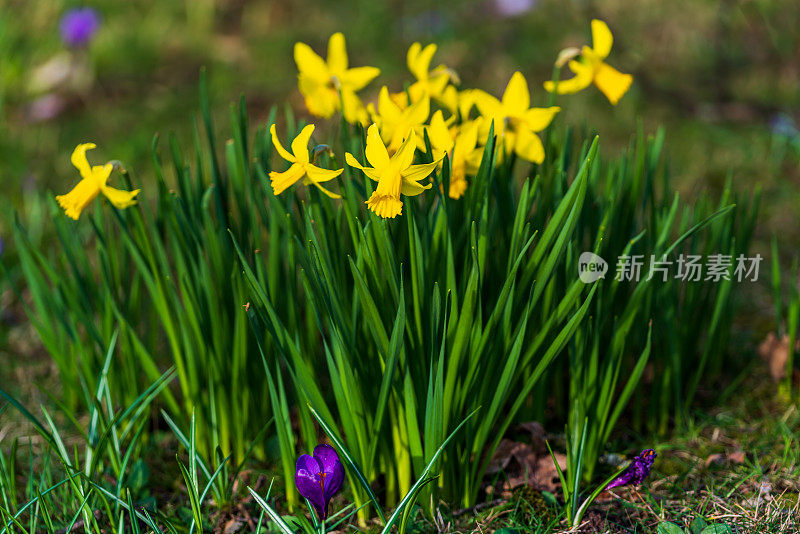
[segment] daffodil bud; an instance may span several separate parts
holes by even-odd
[[[568,62],[581,54],[581,50],[576,47],[569,47],[560,51],[557,58],[555,62],[555,66],[560,69],[564,67]]]

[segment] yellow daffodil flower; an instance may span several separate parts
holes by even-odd
[[[368,128],[365,155],[372,168],[361,165],[351,153],[345,154],[347,164],[362,171],[371,180],[378,182],[376,189],[366,203],[370,210],[382,218],[392,218],[401,214],[403,205],[400,195],[415,196],[430,188],[431,184],[425,185],[418,183],[430,174],[440,162],[443,155],[437,160],[430,163],[414,165],[415,135],[412,129],[406,131],[405,139],[395,154],[390,157],[387,148],[382,140],[377,126],[373,124]]]
[[[96,148],[95,143],[84,143],[77,146],[71,155],[71,162],[78,170],[82,179],[71,191],[64,195],[56,196],[57,203],[65,210],[66,215],[77,221],[81,213],[91,201],[101,193],[117,208],[123,209],[136,204],[135,198],[141,190],[127,191],[121,190],[105,185],[113,169],[113,165],[109,163],[98,166],[90,166],[86,156],[86,151]]]
[[[456,114],[460,108],[461,98],[461,94],[454,85],[447,85],[438,100],[439,105],[440,104],[452,114]]]
[[[483,149],[477,148],[479,127],[481,122],[481,118],[463,124],[459,127],[448,128],[441,111],[437,111],[433,116],[427,129],[429,138],[434,152],[445,152],[449,154],[451,165],[450,183],[448,194],[450,198],[457,199],[463,195],[467,187],[466,175],[476,175],[482,157]]]
[[[323,193],[332,198],[341,198],[340,196],[322,187],[320,183],[331,180],[340,175],[344,169],[333,170],[325,169],[316,166],[311,163],[308,147],[309,140],[315,128],[315,125],[307,125],[303,129],[291,143],[291,152],[287,151],[281,144],[276,134],[275,124],[271,124],[270,131],[273,144],[280,156],[292,164],[289,169],[283,172],[270,171],[269,175],[274,193],[278,195],[294,184],[302,178],[305,185],[313,184]]]
[[[454,94],[448,90],[453,86],[449,86],[445,92],[445,100],[449,99],[447,107],[455,114],[457,111],[462,121],[469,121],[470,114],[475,105],[477,96],[486,92],[476,89],[469,89],[458,91]]]
[[[460,116],[461,121],[467,121],[474,104],[473,94],[474,90],[469,89],[460,91],[453,85],[448,85],[443,92],[441,96],[437,99],[437,103],[453,115]]]
[[[409,106],[409,96],[412,103],[419,101],[425,94],[438,102],[443,99],[446,88],[453,87],[448,85],[452,78],[457,78],[454,72],[443,65],[439,66],[432,70],[430,68],[431,61],[437,49],[437,45],[430,44],[423,48],[419,42],[414,42],[407,52],[407,67],[417,81],[408,87],[407,92],[396,93],[391,95],[392,99],[402,108]]]
[[[372,81],[381,72],[378,68],[367,66],[348,69],[348,57],[346,51],[345,39],[342,33],[335,33],[329,38],[327,62],[324,60],[307,45],[301,42],[296,43],[294,49],[294,57],[299,71],[298,84],[309,112],[317,116],[328,118],[341,108],[345,119],[350,123],[360,123],[366,125],[368,118],[364,107],[356,93]]]
[[[380,133],[390,152],[398,150],[400,145],[407,136],[409,129],[415,130],[416,134],[412,136],[416,143],[416,147],[425,150],[424,138],[419,134],[430,113],[430,100],[425,93],[420,99],[404,109],[390,98],[388,90],[384,85],[380,91],[377,112],[371,103],[368,107],[374,122],[379,127]]]
[[[480,134],[481,138],[486,138],[490,124],[494,120],[494,131],[502,140],[506,153],[514,152],[523,159],[540,164],[544,158],[544,147],[536,132],[544,130],[550,123],[555,115],[560,111],[560,107],[530,108],[530,95],[526,80],[520,72],[515,72],[509,82],[501,100],[480,90],[474,90],[473,95],[474,101],[484,119]]]
[[[628,91],[633,79],[632,75],[622,73],[610,66],[604,61],[611,51],[613,40],[612,34],[606,23],[595,18],[591,23],[593,47],[583,46],[580,60],[571,60],[568,64],[575,76],[567,80],[555,82],[551,81],[545,82],[544,86],[547,91],[562,94],[573,94],[585,88],[594,83],[613,105],[617,104],[621,97]]]
[[[441,110],[437,110],[430,119],[430,124],[425,127],[432,147],[435,150],[442,152],[450,152],[454,145],[454,137],[458,130],[457,126],[452,128],[447,123],[453,121],[453,116],[447,121],[443,118],[443,114]]]

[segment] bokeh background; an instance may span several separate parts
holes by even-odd
[[[51,0],[1,0],[0,5],[0,211],[0,239],[7,237],[16,211],[36,234],[36,220],[45,220],[49,207],[42,199],[68,190],[77,179],[68,158],[77,143],[96,141],[99,160],[118,159],[135,169],[145,187],[152,171],[150,148],[154,134],[174,132],[188,145],[197,110],[199,69],[206,66],[218,124],[225,124],[230,103],[245,95],[255,124],[265,118],[271,105],[289,103],[300,113],[306,112],[297,89],[292,47],[300,39],[323,53],[330,33],[344,31],[352,64],[380,66],[383,75],[364,92],[365,100],[375,100],[382,82],[397,90],[407,79],[405,52],[414,40],[440,44],[433,64],[445,63],[459,72],[464,87],[480,87],[499,94],[513,71],[519,69],[528,77],[538,105],[547,97],[540,84],[550,76],[554,59],[562,48],[588,43],[590,18],[607,20],[616,38],[609,63],[636,78],[631,91],[614,108],[593,88],[571,98],[560,120],[598,130],[605,154],[614,155],[641,127],[648,133],[666,127],[670,166],[685,197],[702,188],[720,188],[729,174],[738,189],[749,190],[760,182],[766,191],[758,234],[763,244],[777,231],[786,243],[800,243],[800,229],[796,223],[800,202],[800,4],[795,0],[478,0],[456,1],[186,0],[97,0],[90,2]],[[71,8],[96,8],[103,21],[90,46],[76,50],[63,44],[58,31],[60,17]]]

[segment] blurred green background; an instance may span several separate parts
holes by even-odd
[[[797,217],[800,147],[800,4],[795,0],[692,0],[580,1],[548,0],[412,1],[230,0],[111,1],[1,0],[0,7],[0,190],[3,212],[36,210],[42,195],[66,192],[78,179],[68,160],[76,143],[97,142],[96,160],[120,159],[135,169],[145,188],[151,178],[150,150],[153,134],[174,131],[188,145],[198,101],[197,86],[199,68],[206,65],[218,121],[223,125],[229,104],[244,94],[257,125],[272,104],[290,103],[298,113],[306,113],[297,88],[292,46],[299,39],[324,53],[330,33],[344,31],[352,64],[380,66],[383,75],[363,93],[365,100],[374,100],[382,82],[397,90],[407,78],[405,51],[414,40],[440,44],[433,64],[446,63],[460,74],[464,88],[479,87],[499,94],[513,71],[520,69],[528,79],[538,105],[547,97],[540,84],[549,77],[559,50],[589,42],[589,19],[598,16],[609,23],[616,40],[608,63],[636,77],[631,91],[613,108],[595,88],[559,101],[566,109],[560,120],[598,130],[604,153],[611,155],[632,137],[640,119],[647,133],[664,124],[672,169],[686,195],[702,187],[720,187],[730,171],[738,188],[747,189],[761,181],[766,193],[759,235],[764,238],[779,230],[782,238],[800,242]],[[103,23],[94,41],[84,50],[69,50],[61,41],[57,25],[65,10],[86,5],[99,10]],[[7,236],[11,217],[0,217],[0,236]]]

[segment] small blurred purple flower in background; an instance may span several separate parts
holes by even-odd
[[[770,118],[769,124],[773,134],[780,136],[792,138],[797,137],[800,133],[797,125],[792,117],[788,113],[782,112],[784,113],[777,113]]]
[[[92,39],[100,26],[100,18],[98,12],[92,8],[87,7],[85,8],[77,8],[67,11],[62,17],[60,23],[60,32],[62,40],[67,46],[74,47],[81,47],[87,45]]]
[[[606,486],[606,490],[617,487],[633,484],[638,485],[646,478],[650,471],[657,455],[653,449],[645,449],[633,459],[629,466]]]
[[[494,0],[495,8],[498,14],[502,17],[514,17],[522,15],[536,7],[538,0]]]
[[[31,121],[38,122],[49,121],[59,116],[64,109],[66,105],[65,99],[56,94],[47,94],[31,102],[28,111],[28,115]]]
[[[328,515],[328,505],[333,495],[341,489],[344,477],[344,468],[335,450],[330,445],[322,444],[314,448],[313,456],[304,454],[299,457],[296,464],[295,482],[300,494],[312,504],[320,520],[323,521]]]

